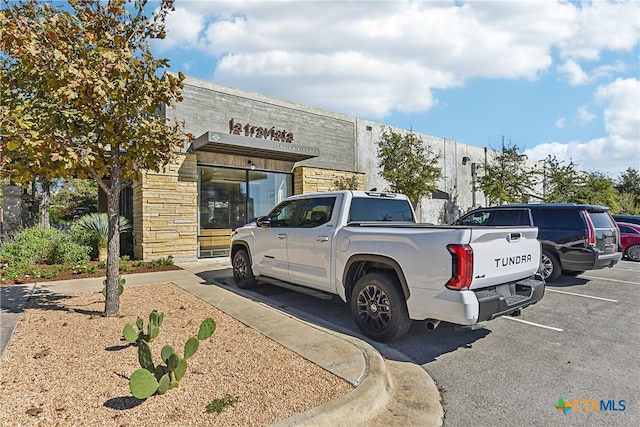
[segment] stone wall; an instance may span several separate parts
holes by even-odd
[[[139,182],[135,182],[133,187],[134,227],[133,233],[135,258],[146,261],[173,256],[175,262],[195,261],[197,257],[197,157],[193,154],[179,154],[173,162],[160,173],[148,172],[144,174]]]
[[[357,190],[366,190],[366,179],[365,174],[361,173],[317,168],[309,167],[299,166],[294,169],[294,194],[299,194],[328,191],[342,189],[340,184],[349,182],[354,178],[357,183]]]

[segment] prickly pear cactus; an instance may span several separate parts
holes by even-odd
[[[164,317],[164,313],[160,313],[153,309],[149,316],[149,323],[147,326],[147,333],[144,332],[144,322],[142,318],[138,317],[136,321],[136,326],[139,332],[135,333],[132,325],[127,324],[123,329],[123,336],[126,341],[132,343],[137,342],[138,344],[143,340],[149,343],[153,342],[159,335],[161,325]]]
[[[154,310],[149,317],[148,334],[142,333],[143,325],[142,319],[138,318],[136,325],[139,330],[138,335],[131,325],[126,325],[123,331],[126,340],[138,340],[138,357],[141,368],[134,372],[130,379],[130,389],[134,397],[141,399],[145,399],[155,393],[161,395],[171,389],[179,387],[179,382],[184,376],[188,367],[187,359],[195,354],[199,346],[199,341],[209,338],[214,332],[216,328],[216,322],[210,318],[204,319],[199,328],[198,336],[190,337],[185,344],[184,351],[184,358],[180,357],[170,345],[165,345],[161,350],[161,357],[166,366],[154,366],[151,348],[147,340],[153,335],[154,328],[159,328],[165,315]]]

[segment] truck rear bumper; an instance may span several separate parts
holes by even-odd
[[[410,318],[416,320],[434,319],[459,325],[469,326],[504,315],[536,303],[544,296],[545,282],[537,275],[517,281],[480,289],[459,291],[443,288],[438,290],[418,289],[411,289],[411,296],[407,301]]]
[[[502,285],[492,288],[479,290],[474,292],[478,301],[479,309],[478,322],[490,320],[536,303],[541,300],[544,294],[545,283],[542,279],[531,278],[506,285]]]

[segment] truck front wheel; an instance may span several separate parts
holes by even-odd
[[[396,279],[391,275],[377,272],[367,274],[358,280],[353,289],[351,300],[351,309],[360,330],[367,336],[379,342],[386,342],[400,337],[407,333],[411,324],[405,300]]]
[[[250,289],[256,286],[257,281],[252,271],[250,259],[245,249],[239,251],[234,255],[232,264],[233,268],[233,275],[235,284],[241,289]]]

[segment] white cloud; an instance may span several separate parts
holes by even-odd
[[[340,105],[340,112],[380,119],[395,111],[426,111],[435,104],[432,90],[459,87],[468,79],[475,78],[535,80],[553,64],[552,50],[557,47],[568,60],[557,69],[568,77],[571,85],[585,84],[590,79],[577,60],[597,57],[602,49],[631,49],[637,41],[637,5],[634,0],[628,3],[590,2],[577,6],[572,2],[540,1],[440,1],[401,1],[373,2],[358,1],[342,2],[307,1],[298,2],[228,1],[199,2],[195,1],[177,1],[175,13],[169,15],[167,40],[157,42],[162,49],[177,48],[195,50],[216,59],[218,66],[210,77],[221,83],[235,85],[245,76],[240,87],[262,93],[274,93],[273,88],[279,88],[278,96],[312,105],[333,108]],[[362,99],[363,89],[376,88],[375,94]],[[607,25],[602,24],[601,15],[607,16]],[[346,99],[345,92],[356,96]]]
[[[580,106],[578,109],[578,116],[579,122],[583,125],[584,125],[590,122],[596,118],[596,115],[592,113],[589,111],[587,106]]]
[[[211,72],[207,77],[217,82],[347,114],[382,120],[396,112],[424,112],[438,104],[437,94],[443,90],[462,87],[470,80],[522,80],[535,81],[554,72],[575,89],[587,89],[596,82],[603,82],[595,98],[604,108],[605,131],[588,142],[552,143],[536,146],[535,151],[548,150],[578,161],[586,168],[604,165],[602,159],[612,158],[608,151],[616,151],[612,171],[637,160],[638,109],[631,98],[638,95],[637,80],[605,83],[626,69],[623,62],[606,63],[601,60],[604,52],[632,52],[638,45],[640,4],[637,0],[572,2],[564,0],[498,1],[356,1],[178,1],[175,12],[168,17],[166,40],[154,42],[160,50],[179,49],[187,64],[190,56],[197,56],[200,63],[207,57]],[[599,113],[591,105],[580,109],[577,117],[583,122],[593,121]],[[567,129],[563,117],[555,122],[556,128]],[[607,153],[601,159],[590,153]],[[553,64],[556,57],[561,57],[561,63]]]
[[[640,79],[619,79],[611,83],[600,86],[595,96],[596,101],[606,105],[604,109],[605,128],[607,135],[584,142],[578,141],[573,141],[566,144],[558,142],[540,144],[524,152],[531,159],[543,159],[550,155],[555,155],[558,159],[566,162],[573,161],[578,164],[578,168],[587,171],[598,171],[608,173],[613,179],[629,167],[640,170]]]
[[[558,71],[561,75],[565,75],[568,81],[571,86],[575,86],[582,85],[587,83],[591,80],[588,75],[581,67],[576,61],[570,59],[566,61],[562,64],[557,67]]]
[[[183,8],[175,8],[177,9],[166,17],[166,29],[167,35],[165,39],[154,41],[154,46],[161,52],[165,51],[172,48],[181,48],[195,46],[199,43],[200,34],[204,27],[204,15],[195,13]]]

